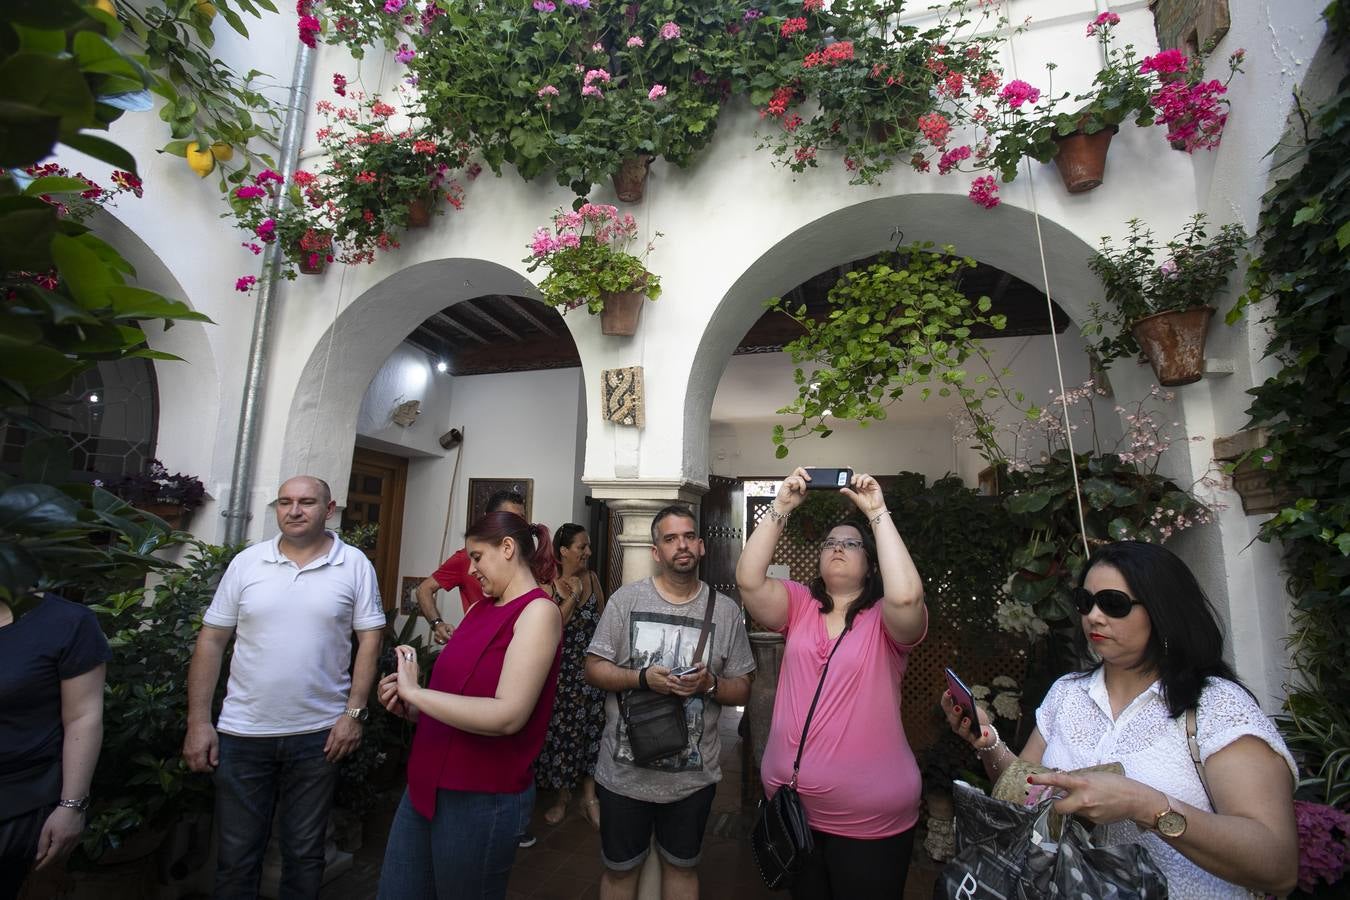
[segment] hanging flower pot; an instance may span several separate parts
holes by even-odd
[[[1188,309],[1162,312],[1134,321],[1130,331],[1148,359],[1161,385],[1168,387],[1186,385],[1200,380],[1204,370],[1204,349],[1210,320],[1216,311],[1213,306],[1202,306]]]
[[[643,198],[648,172],[655,157],[645,154],[639,155],[625,159],[620,168],[613,176],[613,183],[617,197],[621,202],[632,203],[640,202]]]
[[[316,251],[312,252],[298,249],[299,260],[298,265],[299,272],[308,275],[322,275],[326,266],[326,261],[324,253]]]
[[[645,299],[645,293],[642,287],[634,290],[619,292],[603,292],[604,305],[600,315],[603,334],[613,336],[631,336],[635,334]]]
[[[426,197],[419,197],[414,199],[409,203],[407,221],[407,228],[424,228],[429,226],[432,214],[430,200]]]
[[[1076,194],[1092,190],[1102,184],[1108,148],[1114,135],[1120,129],[1113,125],[1091,134],[1078,131],[1055,139],[1058,147],[1054,160],[1068,192]]]

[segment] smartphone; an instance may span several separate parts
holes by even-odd
[[[671,669],[670,676],[675,677],[683,677],[695,673],[699,667],[695,665],[689,665],[687,666],[682,666]]]
[[[961,708],[964,715],[970,718],[970,729],[973,736],[978,739],[982,733],[976,710],[975,700],[971,691],[957,675],[949,668],[944,668],[949,691],[955,704]]]
[[[821,468],[809,467],[804,470],[809,476],[810,480],[806,483],[806,490],[837,490],[850,485],[854,473],[851,468]]]

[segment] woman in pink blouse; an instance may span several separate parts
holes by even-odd
[[[768,796],[791,781],[805,719],[826,663],[836,646],[805,741],[797,783],[816,846],[792,887],[793,898],[894,898],[903,894],[920,802],[920,774],[900,719],[901,685],[909,653],[926,634],[927,616],[921,580],[887,510],[880,486],[870,475],[859,474],[841,492],[857,506],[864,522],[835,526],[820,547],[819,574],[810,585],[767,577],[767,569],[787,518],[804,499],[808,474],[799,467],[783,483],[767,516],[748,539],[737,568],[737,583],[746,609],[761,626],[786,633],[786,645],[761,773]]]

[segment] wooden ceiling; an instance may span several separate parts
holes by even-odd
[[[451,374],[458,376],[574,367],[580,364],[575,344],[558,311],[530,298],[494,294],[459,302],[429,317],[406,339],[435,359],[447,362]],[[1007,316],[1007,327],[1000,332],[979,328],[973,336],[984,338],[1050,334],[1045,295],[1031,285],[999,269],[980,264],[963,275],[961,288],[970,297],[990,296],[994,312]],[[736,354],[776,352],[803,331],[795,321],[777,312],[765,312],[740,340]],[[809,315],[822,319],[829,309],[826,298],[832,285],[849,270],[864,268],[879,259],[876,255],[840,265],[814,276],[792,290],[787,296],[792,305],[806,304]],[[1070,325],[1070,318],[1054,303],[1054,332],[1061,333]]]

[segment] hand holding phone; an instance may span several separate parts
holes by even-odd
[[[853,469],[846,467],[838,468],[808,467],[803,469],[809,477],[806,483],[806,490],[837,490],[849,486],[853,477]]]
[[[694,665],[680,666],[670,670],[669,675],[672,677],[682,678],[688,675],[694,674],[699,671],[700,667],[697,663]]]
[[[948,690],[956,706],[961,707],[962,715],[969,718],[971,735],[978,740],[982,735],[981,727],[973,694],[960,678],[949,668],[945,668],[944,672],[947,680]]]

